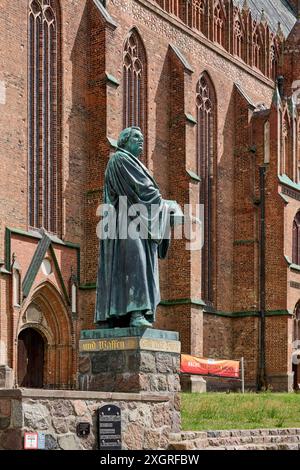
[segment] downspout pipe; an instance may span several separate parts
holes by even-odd
[[[266,374],[266,363],[265,340],[265,334],[266,296],[266,273],[265,260],[266,236],[265,213],[265,188],[266,166],[261,166],[259,169],[260,193],[260,233],[259,256],[259,274],[260,286],[259,291],[260,309],[259,316],[260,314],[259,337],[259,354],[258,377],[257,386],[259,391],[266,389],[267,385]]]

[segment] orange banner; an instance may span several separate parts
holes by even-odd
[[[201,375],[209,375],[232,378],[239,378],[239,361],[227,360],[221,360],[201,358],[188,355],[181,355],[181,372],[185,373]]]

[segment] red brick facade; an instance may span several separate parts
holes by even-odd
[[[294,317],[300,294],[300,267],[294,261],[293,222],[300,208],[299,121],[297,102],[300,86],[299,53],[300,27],[292,13],[281,5],[287,37],[284,41],[282,28],[274,29],[274,19],[263,13],[258,20],[246,2],[240,10],[231,1],[137,0],[12,1],[2,0],[0,8],[0,32],[3,43],[0,74],[1,147],[0,304],[0,366],[8,365],[14,372],[14,383],[18,385],[18,335],[30,327],[41,333],[45,344],[44,384],[48,387],[76,387],[77,347],[80,329],[93,327],[98,248],[96,211],[101,200],[105,168],[111,151],[125,120],[126,95],[124,74],[131,32],[138,43],[142,74],[142,91],[146,109],[138,115],[146,137],[145,162],[155,177],[165,198],[177,200],[181,205],[202,201],[210,205],[209,226],[205,232],[209,238],[210,251],[188,251],[185,240],[174,240],[167,260],[160,263],[161,301],[155,327],[180,331],[183,352],[213,357],[236,358],[244,356],[247,387],[271,385],[275,390],[293,388],[292,348]],[[58,78],[62,93],[54,113],[62,128],[56,129],[57,147],[56,203],[59,220],[56,233],[50,234],[33,225],[30,216],[30,113],[29,26],[30,2],[34,10],[39,5],[59,10],[60,30],[56,39],[61,62]],[[205,116],[199,109],[199,81],[202,76],[208,84],[214,115],[208,150],[200,149]],[[16,295],[17,273],[20,277],[20,304]],[[41,264],[44,258],[51,262],[51,273]],[[276,90],[274,79],[280,75],[285,78]],[[205,178],[211,178],[209,192],[205,192]],[[264,1],[252,2],[261,11]]]

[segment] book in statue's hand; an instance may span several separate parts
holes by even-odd
[[[165,201],[169,208],[171,224],[174,226],[176,225],[180,225],[184,223],[184,213],[183,213],[181,208],[178,203],[174,200],[165,200]]]

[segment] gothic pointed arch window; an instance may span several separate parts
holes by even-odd
[[[206,5],[206,1],[208,0],[192,0],[191,5],[191,17],[190,26],[201,32],[204,32],[205,11]]]
[[[296,215],[293,222],[292,244],[292,260],[293,264],[300,265],[300,210]]]
[[[125,42],[123,58],[123,123],[124,127],[136,126],[140,127],[146,141],[147,131],[147,66],[145,49],[142,41],[137,31],[132,29]]]
[[[278,75],[278,64],[279,54],[278,45],[277,41],[275,37],[272,37],[271,40],[270,48],[269,63],[269,77],[275,81]]]
[[[225,16],[224,7],[222,3],[220,2],[223,0],[218,0],[214,2],[213,19],[213,40],[217,43],[224,47],[225,47],[225,20],[226,20]]]
[[[216,149],[216,131],[217,117],[216,96],[214,87],[212,82],[207,74],[203,73],[200,78],[197,85],[196,95],[197,129],[197,149],[198,171],[201,180],[200,187],[200,202],[204,207],[204,244],[202,250],[202,284],[201,288],[202,292],[202,299],[210,305],[213,301],[213,274],[214,264],[213,260],[214,256],[213,236],[214,224],[214,172]]]
[[[254,24],[253,28],[252,41],[252,66],[262,71],[263,69],[263,42],[258,26],[257,27],[254,22]]]
[[[236,15],[234,21],[233,34],[234,40],[233,44],[234,48],[234,55],[242,59],[244,59],[244,27],[242,23],[242,21],[239,15]]]
[[[28,95],[29,99],[28,114],[28,138],[29,142],[28,155],[28,202],[29,226],[37,228],[43,227],[50,232],[59,233],[60,229],[61,207],[61,172],[60,143],[61,113],[60,109],[61,93],[60,16],[59,0],[31,0],[29,4],[29,20]]]
[[[156,4],[157,2],[161,8],[169,13],[179,16],[180,10],[180,0],[156,0]]]
[[[282,141],[281,164],[281,174],[286,174],[293,181],[293,155],[291,143],[290,139],[291,131],[291,127],[290,118],[287,110],[283,113],[282,122]]]

